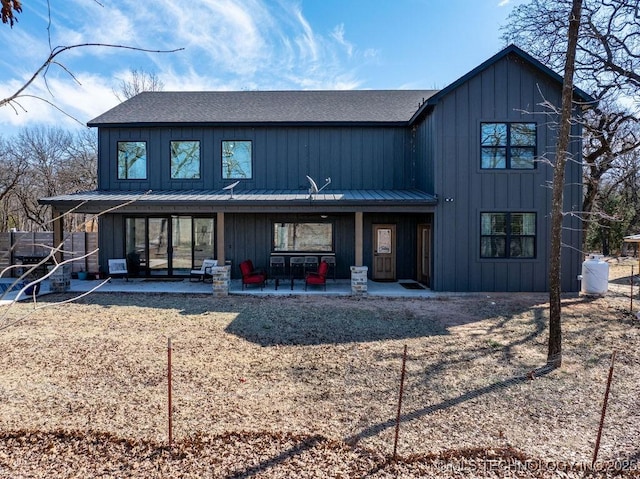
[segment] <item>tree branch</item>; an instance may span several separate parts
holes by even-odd
[[[82,43],[68,46],[58,46],[52,49],[48,57],[29,79],[16,91],[6,98],[0,100],[0,107],[11,104],[17,99],[26,96],[22,94],[28,87],[32,85],[41,74],[46,77],[46,71],[49,66],[53,64],[61,65],[54,60],[60,55],[65,52],[71,50],[84,47],[97,47],[123,49],[137,51],[147,53],[173,53],[184,50],[184,48],[180,48],[169,50],[158,50],[135,47],[125,45],[101,43]],[[32,97],[45,101],[42,97],[34,96]],[[63,69],[69,73],[68,69]]]

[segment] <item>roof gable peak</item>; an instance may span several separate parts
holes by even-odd
[[[472,78],[478,75],[485,70],[510,55],[515,55],[537,70],[560,84],[563,84],[563,77],[523,50],[514,44],[510,44],[494,55],[432,96],[420,107],[411,120],[410,123],[423,116],[426,109],[433,106],[449,93]],[[592,96],[577,87],[574,87],[574,94],[577,98],[586,103],[595,103],[596,101]]]

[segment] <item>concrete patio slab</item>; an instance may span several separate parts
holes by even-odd
[[[71,280],[70,293],[82,294],[92,291],[104,293],[153,293],[176,294],[212,294],[212,285],[208,283],[190,281],[189,279],[138,278],[128,280],[118,278],[110,281],[88,280]],[[319,287],[309,287],[305,292],[303,280],[295,280],[292,289],[289,282],[281,282],[277,290],[273,280],[269,280],[267,284],[263,289],[253,286],[248,286],[243,290],[241,280],[235,279],[230,281],[229,295],[267,296],[290,296],[295,295],[334,296],[352,296],[351,284],[349,279],[327,280],[326,291]],[[416,283],[410,280],[403,280],[395,282],[376,282],[368,280],[367,296],[380,297],[431,298],[443,295],[427,289],[408,289],[402,286],[403,282]],[[0,304],[11,302],[16,299],[17,293],[14,291],[5,293],[0,300]],[[49,281],[45,280],[42,284],[40,295],[50,293]],[[3,280],[2,284],[10,284],[10,280]],[[27,298],[22,294],[19,299],[23,300]]]

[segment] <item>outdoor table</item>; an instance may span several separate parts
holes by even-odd
[[[277,256],[281,256],[285,258],[285,267],[290,264],[291,257],[299,257],[316,256],[318,259],[318,265],[320,262],[320,258],[324,256],[331,256],[335,257],[336,252],[318,251],[272,251],[269,257]],[[284,277],[275,279],[275,289],[277,289],[280,283],[279,279],[283,279],[288,278],[290,281],[290,289],[294,290],[295,275],[289,267],[289,275]],[[302,263],[301,267],[302,275],[297,279],[304,279],[304,266]]]

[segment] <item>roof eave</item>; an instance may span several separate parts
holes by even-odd
[[[113,213],[129,214],[142,212],[147,213],[163,212],[168,213],[190,211],[194,213],[201,213],[205,212],[252,213],[283,212],[311,213],[352,212],[356,211],[371,212],[377,212],[381,211],[403,213],[433,212],[437,205],[437,201],[356,201],[352,200],[334,201],[303,201],[299,200],[279,201],[256,201],[226,200],[194,202],[156,201],[146,201],[142,203],[133,203],[123,206],[121,202],[110,200],[80,201],[63,200],[39,201],[50,206],[59,211],[67,211],[72,210],[77,213],[98,214],[107,210],[114,210]]]
[[[276,121],[254,122],[243,121],[207,122],[180,122],[180,126],[197,127],[280,127],[301,127],[318,126],[337,127],[350,126],[393,127],[405,127],[409,125],[409,120],[402,120],[400,121]],[[91,121],[87,123],[87,127],[110,128],[158,128],[175,126],[177,122],[97,122]]]
[[[70,211],[86,213],[98,213],[108,210],[120,212],[143,211],[207,211],[211,212],[222,211],[252,212],[259,211],[354,211],[358,210],[367,211],[392,210],[423,211],[438,205],[437,197],[415,190],[387,190],[362,191],[354,190],[350,193],[339,192],[324,194],[310,199],[306,192],[292,191],[277,193],[259,192],[246,194],[238,193],[233,197],[226,194],[207,194],[200,197],[191,193],[169,192],[152,192],[131,195],[124,192],[107,193],[96,191],[44,198],[39,199],[39,204],[50,205],[58,211]]]

